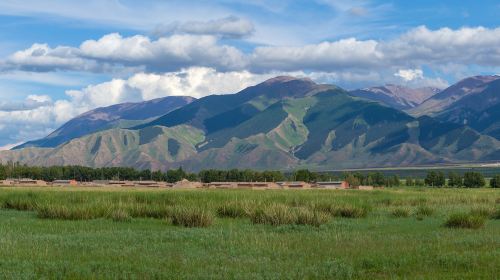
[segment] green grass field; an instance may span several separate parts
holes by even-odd
[[[368,191],[344,190],[278,190],[268,191],[226,190],[193,190],[66,188],[21,188],[1,187],[0,193],[0,279],[107,279],[112,278],[145,279],[359,279],[415,278],[422,279],[496,279],[500,274],[500,189],[453,189],[403,188]]]

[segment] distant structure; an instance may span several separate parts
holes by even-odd
[[[78,182],[75,180],[54,180],[51,184],[54,186],[74,186],[78,185]]]
[[[326,182],[316,182],[314,186],[314,187],[318,188],[327,189],[348,189],[350,186],[348,182],[346,181],[330,181]]]
[[[289,181],[291,182],[286,181],[284,182],[276,182],[281,188],[288,189],[309,189],[313,186],[311,184],[303,181]]]
[[[346,189],[373,190],[375,187],[366,185],[358,186],[350,186],[347,181],[334,181],[310,183],[302,181],[265,182],[217,182],[203,183],[195,181],[191,181],[184,179],[175,183],[171,183],[162,181],[134,181],[112,180],[95,180],[91,182],[79,182],[75,180],[58,180],[48,183],[42,180],[37,180],[25,178],[21,179],[9,179],[0,181],[0,185],[5,186],[45,186],[49,185],[56,186],[75,186],[79,185],[83,186],[104,187],[135,187],[154,188],[177,189],[195,189],[202,188],[225,189],[247,189],[258,190],[281,189]]]
[[[26,178],[21,178],[23,179],[9,179],[1,181],[0,180],[0,185],[10,186],[14,185],[15,186],[47,186],[47,182],[46,182],[42,180],[38,180]]]
[[[235,188],[244,189],[278,189],[282,188],[276,183],[272,182],[211,182],[206,184],[207,188],[229,189],[237,189]]]
[[[184,180],[179,181],[172,185],[172,188],[179,189],[189,189],[202,188],[204,185],[200,182],[192,182],[186,179],[182,179]]]

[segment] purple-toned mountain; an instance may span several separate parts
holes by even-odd
[[[195,98],[184,96],[170,96],[168,97],[160,98],[138,103],[124,103],[95,109],[77,116],[66,123],[46,137],[38,140],[30,141],[14,148],[17,149],[28,147],[55,147],[76,138],[104,130],[119,127],[125,127],[137,125],[168,113],[174,110],[190,103],[195,100]]]
[[[376,101],[399,110],[407,110],[415,107],[436,94],[441,91],[441,89],[430,87],[424,87],[415,89],[398,85],[388,84],[389,85],[366,88],[350,91],[350,95]]]
[[[411,114],[417,116],[427,115],[434,116],[444,111],[463,98],[470,96],[478,96],[485,90],[489,83],[500,79],[500,76],[473,76],[462,80],[449,87],[428,99],[418,106],[408,111]]]

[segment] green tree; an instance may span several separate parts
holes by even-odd
[[[495,175],[490,181],[490,187],[495,188],[500,188],[500,175]]]
[[[348,182],[350,186],[354,186],[355,187],[359,186],[361,182],[360,182],[359,178],[350,173],[347,173],[344,180]]]
[[[463,183],[465,187],[470,188],[476,188],[485,186],[485,180],[482,174],[477,172],[465,172],[464,175],[464,179]]]
[[[425,185],[425,183],[423,179],[415,179],[415,186],[417,186],[421,187]]]
[[[316,177],[315,174],[307,169],[303,169],[295,171],[294,176],[295,180],[297,181],[301,181],[310,182],[315,181]]]
[[[450,172],[448,175],[448,186],[453,187],[461,187],[463,184],[463,179],[458,173],[454,172]]]
[[[414,181],[411,177],[407,177],[409,178],[406,178],[406,186],[415,186],[415,179]]]
[[[439,171],[432,171],[428,172],[426,177],[425,180],[425,184],[432,187],[440,187],[444,186],[446,182],[445,177],[443,172]]]
[[[398,176],[396,175],[392,175],[394,176],[391,176],[386,179],[386,184],[384,184],[388,187],[395,187],[400,185],[400,181]]]

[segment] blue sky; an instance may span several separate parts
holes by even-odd
[[[192,95],[196,97],[217,93],[229,93],[279,74],[307,76],[319,82],[334,83],[349,89],[388,83],[396,83],[414,87],[423,86],[445,87],[464,77],[481,74],[496,74],[500,72],[500,34],[499,23],[500,5],[498,1],[446,1],[375,1],[371,0],[261,1],[134,1],[104,0],[70,1],[5,0],[0,2],[0,132],[0,148],[43,136],[76,115],[93,108],[126,101],[137,101],[169,95]]]

